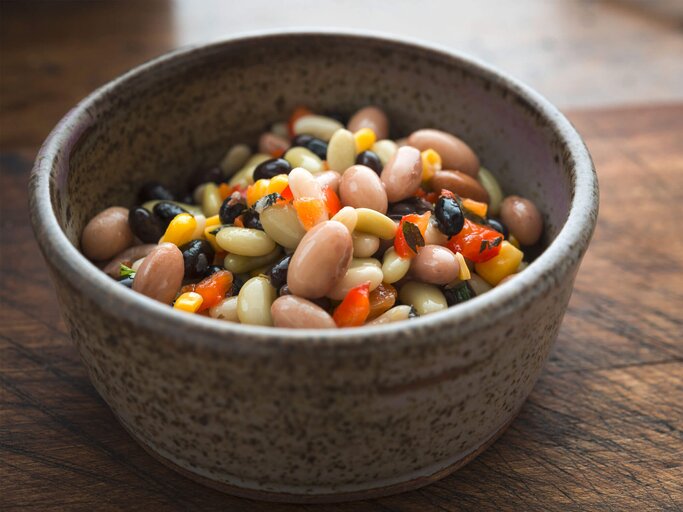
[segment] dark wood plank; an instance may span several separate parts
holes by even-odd
[[[683,216],[683,104],[576,112],[569,116],[586,138],[599,170],[602,200],[599,227],[581,270],[556,349],[531,396],[513,425],[491,449],[459,472],[427,488],[385,499],[325,507],[337,511],[405,511],[481,509],[575,510],[677,510],[683,507],[683,240],[680,235],[680,220]],[[49,16],[38,17],[34,22],[35,45],[21,38],[27,29],[9,23],[0,15],[1,66],[0,91],[0,507],[4,510],[34,509],[267,510],[305,510],[317,507],[266,504],[229,497],[185,480],[154,461],[128,437],[92,387],[60,320],[54,294],[28,224],[26,199],[27,175],[38,146],[54,123],[72,104],[98,84],[172,45],[156,24],[168,24],[168,13],[155,4],[141,13],[133,31],[114,22],[106,31],[101,28],[102,12],[120,22],[121,12],[110,3],[98,8],[79,4],[77,15],[61,4],[47,4],[48,13],[66,22],[65,41],[57,42],[47,34]],[[30,8],[24,6],[20,19],[31,24]],[[91,44],[83,44],[83,34],[92,38]],[[145,26],[153,36],[144,38]]]

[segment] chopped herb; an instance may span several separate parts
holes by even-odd
[[[483,239],[480,244],[479,253],[481,253],[486,250],[489,246],[489,244],[488,240],[484,239]]]
[[[462,282],[462,283],[452,288],[445,288],[443,291],[445,297],[448,305],[450,306],[464,302],[469,300],[475,296],[475,295],[467,282]]]
[[[122,263],[120,265],[120,276],[121,278],[130,277],[134,277],[136,272],[131,268]]]
[[[263,210],[274,204],[278,201],[284,199],[279,193],[275,192],[265,196],[260,199],[254,204],[253,209],[260,214]]]
[[[419,314],[416,309],[412,304],[410,307],[410,310],[408,316],[409,319],[419,317]]]
[[[402,224],[402,231],[406,242],[410,249],[415,253],[417,253],[419,247],[425,247],[425,242],[423,237],[418,226],[411,222],[404,221]]]
[[[495,247],[499,246],[502,242],[503,240],[503,236],[496,238],[492,241],[490,243],[490,247]]]

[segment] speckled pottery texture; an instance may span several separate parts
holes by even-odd
[[[591,236],[597,216],[597,182],[589,154],[575,130],[559,112],[536,93],[484,65],[431,46],[354,33],[290,32],[250,35],[173,53],[134,70],[90,95],[60,122],[43,146],[31,177],[31,213],[34,229],[55,284],[63,316],[94,385],[127,430],[157,458],[200,481],[236,494],[274,500],[316,502],[363,498],[415,488],[447,474],[476,455],[508,425],[532,389],[556,337],[572,289],[574,277]],[[481,297],[434,315],[386,326],[330,331],[299,331],[243,326],[178,312],[115,284],[77,251],[79,236],[87,220],[107,205],[133,206],[139,185],[151,178],[170,185],[183,182],[193,168],[216,163],[234,142],[252,142],[269,123],[285,118],[294,106],[303,104],[319,112],[336,111],[348,114],[369,103],[382,106],[392,122],[392,136],[400,137],[420,127],[436,127],[458,134],[478,152],[484,165],[496,173],[506,191],[533,198],[544,214],[546,251],[517,278]]]

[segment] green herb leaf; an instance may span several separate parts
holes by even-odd
[[[263,210],[274,204],[279,200],[283,199],[281,195],[275,192],[267,195],[258,200],[254,205],[253,209],[260,214]]]
[[[417,225],[410,222],[404,221],[402,224],[402,231],[407,244],[414,253],[417,253],[419,247],[424,247],[425,243],[424,239]]]
[[[474,294],[467,282],[463,282],[458,285],[452,288],[445,288],[443,292],[449,306],[461,303],[469,300],[474,297]]]
[[[125,277],[134,276],[136,272],[131,268],[122,263],[120,265],[120,277],[124,278]]]

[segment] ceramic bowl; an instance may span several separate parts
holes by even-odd
[[[259,33],[174,52],[134,69],[90,95],[62,119],[41,148],[30,180],[31,221],[54,282],[64,319],[94,385],[129,433],[157,459],[194,479],[227,492],[254,498],[300,502],[338,501],[391,494],[425,485],[459,468],[494,441],[513,420],[541,372],[562,321],[576,273],[595,226],[598,200],[596,175],[584,143],[565,117],[537,93],[483,64],[434,46],[366,34],[316,31]],[[180,312],[117,285],[78,251],[80,234],[88,218],[109,205],[133,206],[139,185],[148,180],[179,184],[197,166],[215,164],[233,143],[254,141],[268,123],[284,119],[296,105],[348,114],[370,103],[386,109],[395,139],[421,127],[436,127],[457,134],[470,144],[508,192],[532,198],[544,214],[546,250],[517,278],[472,301],[433,315],[384,326],[326,331],[278,329],[238,325]]]

